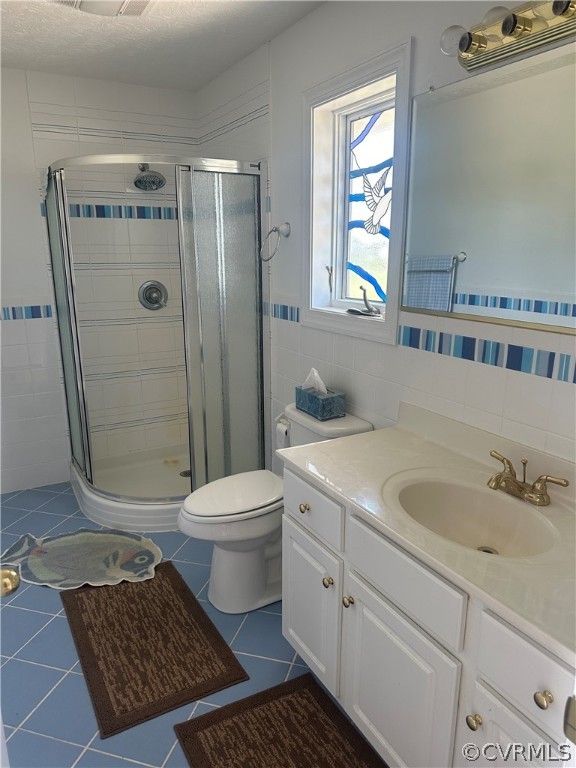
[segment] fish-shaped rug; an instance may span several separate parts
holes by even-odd
[[[94,586],[113,585],[123,581],[143,581],[154,577],[154,568],[162,560],[162,552],[153,541],[136,534],[114,529],[95,530],[81,529],[76,532],[51,537],[37,538],[27,533],[1,555],[3,566],[7,564],[19,566],[21,579],[26,582],[61,589],[71,589],[87,584]]]

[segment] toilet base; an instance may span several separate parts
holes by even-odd
[[[218,543],[214,545],[208,593],[209,602],[221,612],[235,614],[248,612],[281,600],[282,595],[281,572],[281,537],[268,545],[247,551],[232,550]]]
[[[209,587],[208,598],[211,604],[218,610],[224,613],[235,614],[249,612],[282,600],[282,586],[281,579],[268,585],[263,595],[258,599],[254,601],[246,601],[243,608],[240,603],[236,604],[232,604],[226,598],[221,602],[218,594],[214,595],[212,590]]]

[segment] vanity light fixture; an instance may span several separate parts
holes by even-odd
[[[498,62],[503,59],[529,51],[537,47],[549,44],[576,34],[576,0],[532,0],[512,9],[504,6],[496,6],[485,15],[481,23],[472,27],[468,30],[458,25],[450,26],[442,35],[440,46],[443,53],[450,56],[457,56],[460,64],[469,71]]]
[[[56,0],[59,4],[69,6],[81,11],[96,15],[110,17],[117,17],[121,16],[132,17],[142,16],[146,12],[150,11],[156,0]]]

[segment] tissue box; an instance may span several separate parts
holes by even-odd
[[[306,389],[301,386],[296,386],[295,391],[295,395],[296,407],[321,421],[328,420],[345,416],[345,393],[336,391],[328,389],[326,394],[320,393],[313,389]]]

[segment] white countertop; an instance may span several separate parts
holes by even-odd
[[[286,466],[347,506],[354,514],[471,595],[475,595],[488,606],[572,666],[576,649],[576,584],[574,480],[576,475],[574,464],[519,445],[494,435],[411,406],[404,406],[398,426],[358,435],[278,451]],[[451,468],[457,480],[459,467],[484,472],[486,480],[503,466],[488,455],[490,447],[510,457],[518,470],[521,456],[529,459],[528,478],[531,482],[538,474],[555,474],[570,480],[570,488],[549,485],[551,505],[537,508],[517,498],[518,503],[536,509],[552,523],[558,532],[555,543],[548,551],[528,557],[502,557],[485,554],[452,542],[427,529],[394,505],[383,503],[382,485],[396,473],[419,468]]]

